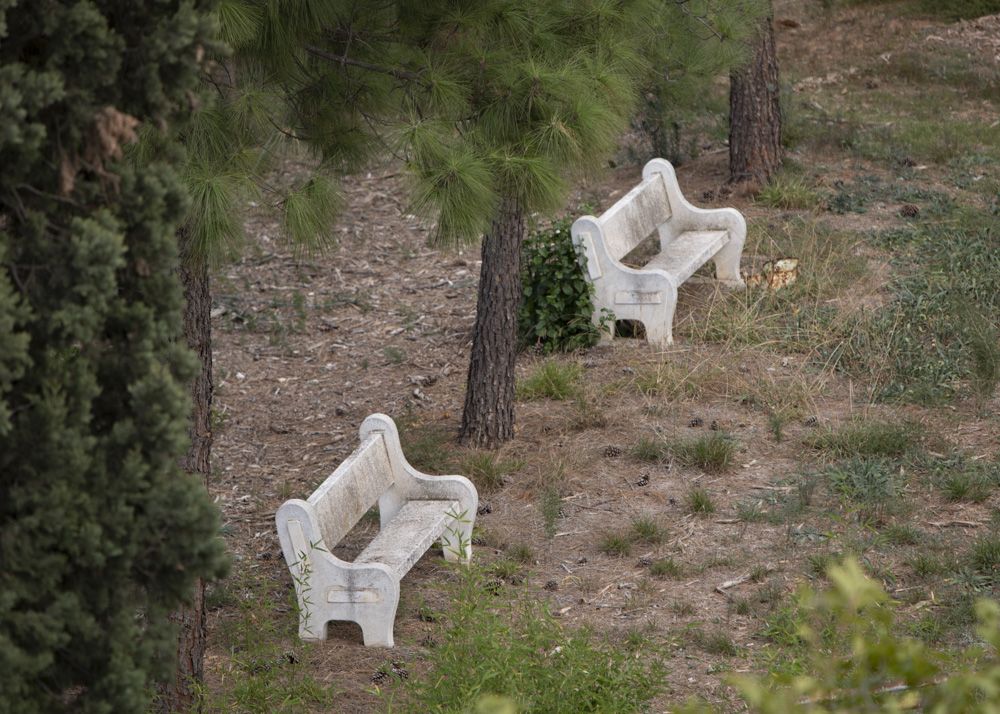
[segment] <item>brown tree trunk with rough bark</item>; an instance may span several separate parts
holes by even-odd
[[[520,262],[525,229],[523,209],[517,200],[504,199],[488,233],[483,237],[482,260],[477,305],[477,311],[460,436],[461,442],[478,447],[493,448],[513,438],[515,383],[514,369],[517,347],[517,314],[521,297]]]
[[[781,120],[779,75],[773,27],[773,11],[770,11],[762,23],[756,39],[752,59],[745,67],[731,74],[730,107],[730,183],[751,182],[760,186],[765,185],[781,165]]]
[[[188,260],[186,248],[186,234],[182,229],[178,234],[182,256],[180,272],[185,297],[184,318],[184,336],[187,344],[199,360],[198,372],[191,383],[192,413],[189,425],[190,447],[180,463],[187,472],[199,475],[207,489],[210,473],[210,459],[212,442],[211,415],[213,389],[212,372],[210,275],[207,263],[196,258]],[[195,691],[195,685],[203,680],[203,666],[207,635],[204,580],[198,579],[193,590],[191,602],[171,613],[170,618],[179,627],[176,656],[176,668],[172,677],[159,686],[156,709],[160,712],[186,712],[200,710]]]

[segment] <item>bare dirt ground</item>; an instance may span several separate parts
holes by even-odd
[[[669,645],[669,690],[660,707],[697,693],[731,710],[741,705],[722,681],[723,671],[759,671],[761,613],[811,576],[808,557],[829,550],[830,534],[853,532],[846,516],[819,523],[750,522],[738,516],[741,505],[771,506],[793,490],[790,479],[815,462],[802,440],[817,430],[861,416],[918,422],[935,438],[985,456],[996,452],[998,419],[978,417],[970,405],[940,410],[869,405],[864,388],[801,354],[698,341],[697,324],[721,297],[705,282],[682,289],[677,318],[678,344],[660,353],[639,340],[620,339],[562,359],[583,365],[587,409],[574,402],[523,401],[518,404],[516,437],[499,455],[522,463],[499,491],[480,495],[490,512],[478,516],[477,560],[494,561],[522,544],[530,555],[510,592],[546,599],[568,626],[589,625],[613,640],[631,632],[646,632]],[[461,412],[479,269],[478,248],[452,253],[427,248],[428,226],[406,212],[404,180],[391,164],[345,180],[346,209],[337,227],[336,246],[323,256],[296,259],[281,246],[278,226],[266,217],[254,218],[252,255],[220,271],[215,282],[215,365],[217,432],[212,486],[233,558],[233,571],[211,613],[209,689],[224,690],[241,676],[229,632],[255,599],[277,604],[250,617],[271,619],[287,649],[321,681],[337,688],[336,712],[377,712],[384,706],[373,693],[372,675],[388,660],[418,670],[440,627],[426,612],[447,607],[438,584],[449,577],[440,556],[428,553],[406,578],[396,622],[396,650],[365,649],[354,625],[332,625],[329,642],[305,648],[295,639],[290,580],[276,537],[272,515],[285,498],[306,496],[357,444],[357,427],[367,414],[381,411],[401,420],[413,438],[439,439],[445,464],[460,464],[469,453],[441,437],[455,432]],[[862,10],[845,11],[832,19],[791,2],[778,4],[779,40],[784,67],[792,66],[802,88],[792,99],[801,102],[815,83],[853,88],[871,73],[852,71],[837,58],[871,56],[871,43],[914,44],[931,35],[987,55],[998,18],[948,27],[904,19],[873,26]],[[644,463],[628,454],[641,437],[689,437],[715,429],[730,433],[741,446],[732,469],[714,476],[676,462]],[[782,222],[785,213],[721,191],[726,177],[725,147],[715,146],[678,170],[682,190],[697,205],[735,205],[753,223]],[[953,503],[928,493],[912,523],[945,543],[969,539],[967,532],[930,523],[986,523],[997,496],[981,504]],[[625,531],[640,516],[652,516],[667,529],[662,543],[636,544],[626,558],[599,550],[606,534]],[[584,200],[605,208],[639,179],[640,167],[628,166],[576,191],[569,209]],[[841,156],[792,155],[831,184],[873,169]],[[884,204],[863,215],[823,216],[839,232],[892,224],[900,207]],[[554,537],[546,536],[539,496],[557,473],[561,508]],[[876,302],[888,268],[884,257],[869,251],[863,294]],[[724,632],[738,648],[735,656],[707,651],[696,632]],[[706,489],[715,504],[714,514],[691,514],[686,499],[693,486]],[[680,578],[659,579],[648,576],[648,562],[668,556],[681,566]],[[348,557],[370,539],[375,525],[364,520],[337,552]],[[767,403],[789,406],[781,442],[774,439]],[[896,568],[899,556],[872,551],[874,565]],[[518,362],[518,376],[527,375],[541,359],[526,353]],[[890,585],[901,590],[912,584],[904,567]],[[659,378],[658,393],[642,394],[641,380]],[[754,578],[719,592],[718,585],[752,574]]]

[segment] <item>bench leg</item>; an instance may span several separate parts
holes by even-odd
[[[374,646],[390,648],[394,646],[393,632],[395,615],[398,604],[398,597],[393,603],[386,603],[381,607],[366,608],[356,620],[361,627],[365,646],[370,647]]]
[[[327,640],[327,620],[320,622],[314,617],[308,617],[300,612],[299,637],[302,641],[309,642],[321,642]]]
[[[354,621],[361,627],[365,646],[394,647],[393,633],[395,616],[398,605],[398,592],[395,598],[379,604],[372,604],[354,608],[352,612],[340,611],[333,609],[318,613],[313,613],[310,618],[300,617],[299,638],[307,642],[321,642],[327,640],[327,624],[331,621]]]
[[[662,349],[673,344],[672,328],[677,302],[677,289],[664,290],[664,303],[658,306],[653,319],[642,319],[643,323],[646,329],[646,337],[648,344]]]
[[[645,324],[647,342],[651,345],[657,347],[666,347],[673,344],[672,329],[672,324],[673,312],[671,311],[669,317],[665,323],[651,321]]]
[[[745,288],[745,283],[740,272],[740,262],[742,250],[742,242],[729,242],[714,258],[717,280],[722,283],[724,287],[732,289]]]

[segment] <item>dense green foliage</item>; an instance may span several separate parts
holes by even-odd
[[[919,640],[897,634],[893,603],[881,587],[864,575],[856,562],[851,560],[827,570],[832,587],[821,594],[805,588],[800,593],[793,618],[795,631],[810,661],[807,672],[796,676],[740,677],[732,679],[752,710],[763,714],[797,712],[893,712],[911,710],[944,714],[952,712],[995,712],[1000,701],[1000,667],[997,656],[1000,645],[1000,605],[986,599],[977,604],[978,633],[989,649],[974,644],[959,656],[967,665],[958,673],[948,674],[948,660]]]
[[[301,0],[291,10],[274,3],[231,3],[234,8],[253,8],[259,21],[238,23],[248,31],[240,40],[244,55],[254,57],[268,76],[283,83],[294,111],[293,131],[321,149],[329,161],[351,164],[385,140],[405,158],[413,181],[413,205],[438,216],[438,237],[448,241],[477,239],[488,227],[501,198],[517,199],[526,211],[554,209],[563,201],[566,170],[596,168],[613,147],[634,106],[640,86],[656,80],[674,108],[690,103],[708,78],[729,67],[743,55],[740,39],[750,31],[763,3],[750,0],[735,3],[578,0],[542,3],[525,0],[429,0],[423,3],[358,3],[347,0]]]
[[[348,163],[364,155],[377,139],[389,142],[406,158],[412,180],[414,208],[438,215],[437,236],[446,241],[473,240],[487,230],[501,198],[516,199],[524,210],[552,209],[560,203],[564,191],[563,170],[609,152],[632,103],[632,77],[643,69],[636,42],[627,35],[637,27],[635,11],[642,3],[492,1],[367,4],[315,0],[298,4],[298,12],[279,11],[277,4],[264,5],[265,21],[247,48],[265,63],[268,73],[282,77],[290,88],[289,99],[295,111],[294,131],[320,148],[329,161]]]
[[[617,647],[597,641],[586,629],[565,630],[554,616],[532,598],[506,597],[503,581],[475,568],[460,574],[451,594],[452,607],[444,617],[445,629],[442,639],[430,652],[431,670],[407,683],[404,711],[418,712],[467,712],[475,702],[502,695],[516,706],[495,710],[576,714],[591,712],[641,712],[664,685],[660,653],[639,643],[632,647]]]
[[[585,257],[571,240],[569,219],[561,219],[548,228],[532,232],[525,241],[522,253],[522,299],[518,320],[519,338],[523,345],[548,353],[556,351],[570,351],[595,344],[600,338],[602,327],[592,323],[593,303],[593,288],[584,275]],[[607,314],[605,322],[613,320],[613,316]]]
[[[277,172],[278,165],[303,147],[282,128],[289,123],[291,111],[282,88],[263,69],[269,56],[280,56],[288,48],[256,46],[251,39],[266,31],[267,13],[257,4],[236,0],[221,0],[217,13],[221,36],[228,45],[206,63],[205,79],[213,91],[205,93],[179,137],[187,150],[187,159],[180,171],[191,200],[186,223],[187,234],[186,257],[217,263],[238,254],[244,243],[244,227],[248,203],[274,209],[280,215],[284,237],[299,252],[325,247],[330,241],[330,226],[340,206],[340,196],[330,170],[347,168],[320,164],[313,171]],[[154,135],[143,147],[152,150],[159,148]]]
[[[174,233],[189,204],[174,166],[179,157],[175,150],[143,166],[122,159],[141,124],[169,133],[178,110],[188,108],[214,28],[203,7],[163,0],[141,3],[88,0],[72,3],[0,2],[0,226],[0,614],[0,712],[125,712],[145,710],[152,672],[171,666],[175,636],[165,614],[187,594],[194,578],[218,573],[222,560],[216,517],[200,483],[177,472],[178,457],[185,450],[188,403],[185,386],[193,361],[179,342],[181,315]]]
[[[657,42],[651,49],[650,68],[633,123],[649,140],[650,156],[663,157],[678,164],[697,151],[685,147],[684,129],[697,120],[698,131],[704,131],[705,115],[716,115],[719,128],[725,130],[728,107],[719,106],[716,94],[705,89],[717,78],[746,60],[747,43],[767,9],[768,3],[760,0],[700,0],[696,2],[665,3],[658,11],[664,15]]]

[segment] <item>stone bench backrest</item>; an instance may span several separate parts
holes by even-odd
[[[396,481],[383,434],[375,433],[367,437],[359,447],[306,499],[315,508],[322,537],[327,548],[334,548],[362,517]]]
[[[665,176],[658,171],[634,188],[597,219],[608,254],[616,260],[620,260],[656,231],[671,218],[672,213],[665,183]]]

